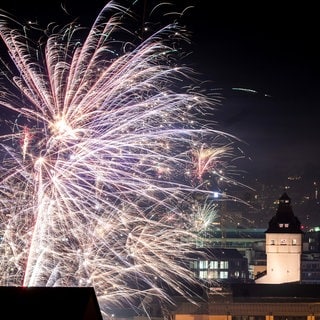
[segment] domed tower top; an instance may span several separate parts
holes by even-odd
[[[279,203],[278,208],[276,213],[269,222],[269,226],[266,233],[304,233],[301,229],[301,224],[298,218],[294,214],[292,210],[291,204],[291,200],[287,194],[288,193],[284,193],[279,199]]]

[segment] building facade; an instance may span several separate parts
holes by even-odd
[[[284,284],[275,285],[271,284],[234,284],[229,287],[227,291],[209,296],[207,300],[198,300],[197,303],[192,304],[186,301],[180,303],[177,308],[172,314],[172,319],[177,320],[320,320],[320,287],[316,285]]]
[[[248,262],[246,258],[236,249],[207,248],[198,248],[199,255],[194,255],[190,262],[190,268],[193,272],[195,277],[203,281],[208,282],[230,283],[237,282],[243,282],[245,283],[249,281]]]
[[[299,282],[301,279],[301,264],[302,242],[302,237],[303,233],[301,229],[301,225],[299,220],[293,213],[291,205],[291,200],[285,192],[280,198],[277,212],[272,218],[269,223],[269,227],[266,232],[266,244],[267,268],[262,277],[256,279],[256,283],[263,283],[276,284],[294,282]]]

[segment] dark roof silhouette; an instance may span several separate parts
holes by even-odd
[[[1,319],[6,318],[12,320],[30,319],[35,320],[103,320],[102,316],[94,288],[90,287],[6,287],[0,286],[1,315]]]
[[[306,301],[319,301],[320,295],[320,286],[317,284],[286,283],[280,284],[235,284],[230,284],[234,301],[242,301],[249,302],[254,300],[262,302],[270,302],[275,301],[279,303],[292,301],[297,302]]]
[[[200,247],[202,248],[197,248],[194,252],[190,253],[189,257],[193,259],[202,258],[209,258],[218,260],[235,259],[244,259],[243,255],[236,249],[224,248],[220,248]]]
[[[301,224],[298,218],[294,214],[291,205],[291,200],[287,193],[283,193],[283,194],[279,199],[279,203],[278,208],[276,213],[269,222],[269,226],[266,233],[304,233],[301,229]]]

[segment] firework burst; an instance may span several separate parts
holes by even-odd
[[[202,186],[204,172],[213,169],[215,161],[226,166],[231,155],[229,137],[200,121],[196,115],[212,111],[215,101],[190,86],[182,87],[190,78],[189,69],[176,66],[173,59],[178,50],[168,44],[168,40],[183,39],[180,27],[173,25],[165,27],[138,44],[129,43],[127,33],[124,41],[114,40],[124,32],[122,20],[128,10],[110,2],[100,13],[84,40],[80,41],[83,30],[73,24],[60,29],[53,28],[47,38],[32,45],[32,41],[16,28],[12,28],[4,15],[1,19],[0,34],[13,62],[5,64],[0,104],[14,120],[5,128],[2,122],[0,204],[1,258],[0,265],[1,285],[14,286],[94,286],[103,313],[107,315],[114,307],[128,305],[141,307],[145,301],[170,301],[169,288],[182,295],[188,294],[184,283],[196,281],[182,262],[193,248],[194,236],[190,222],[194,194],[209,196],[211,192]],[[201,147],[206,140],[207,152]]]

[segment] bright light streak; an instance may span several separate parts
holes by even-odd
[[[170,287],[187,296],[185,284],[195,280],[192,274],[180,261],[190,254],[194,237],[190,223],[193,194],[210,194],[201,184],[202,174],[217,162],[222,163],[230,158],[229,136],[216,131],[198,119],[195,114],[209,112],[215,107],[211,99],[190,87],[175,89],[178,84],[190,79],[188,69],[180,68],[173,61],[174,48],[166,41],[183,34],[177,25],[167,26],[135,47],[123,52],[129,34],[125,36],[126,41],[120,49],[112,35],[120,36],[120,15],[108,15],[113,9],[125,15],[126,9],[109,3],[102,11],[83,43],[79,43],[80,29],[73,25],[67,26],[60,31],[54,29],[46,41],[40,40],[33,49],[29,40],[24,35],[26,28],[20,32],[10,26],[11,22],[1,15],[0,34],[15,66],[4,71],[10,83],[6,84],[0,97],[1,107],[15,114],[17,120],[0,137],[2,159],[0,193],[0,262],[1,286],[94,286],[103,313],[107,317],[114,307],[130,305],[137,308],[142,301],[171,301],[164,287]],[[205,139],[207,148],[198,148]]]

